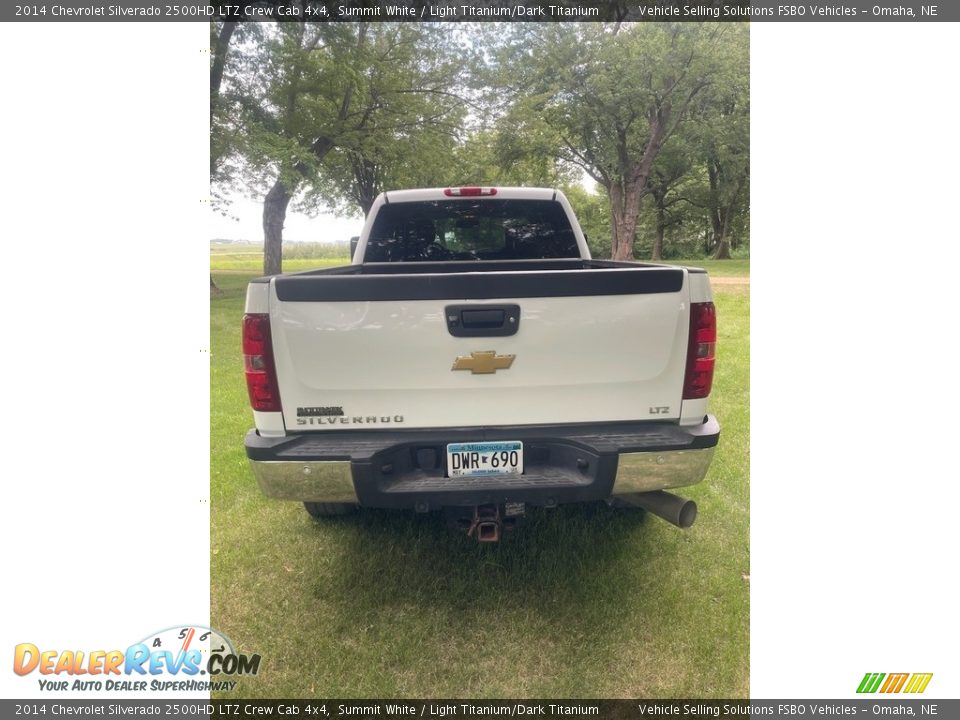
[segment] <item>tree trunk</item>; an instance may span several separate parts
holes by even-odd
[[[666,216],[664,202],[665,195],[658,192],[654,192],[654,199],[656,210],[656,226],[654,243],[651,258],[654,262],[662,260],[663,254],[664,232],[666,224]]]
[[[264,242],[264,275],[274,275],[282,272],[282,250],[283,230],[287,209],[292,196],[281,180],[277,180],[265,197],[263,216]]]
[[[730,212],[724,209],[720,209],[712,213],[713,225],[713,240],[716,248],[712,259],[731,259],[728,236]]]
[[[724,237],[720,239],[713,257],[713,258],[718,260],[723,259],[731,259],[729,244],[727,237]]]
[[[715,247],[712,259],[730,259],[729,229],[736,204],[736,200],[744,184],[746,175],[741,175],[732,194],[725,203],[720,200],[721,194],[721,186],[725,177],[723,167],[716,157],[711,157],[707,162],[708,177],[712,195],[715,203],[709,212],[713,231],[712,240]]]
[[[214,127],[214,120],[218,103],[220,99],[220,89],[231,39],[237,25],[236,21],[224,22],[222,26],[212,51],[212,59],[210,81],[210,104],[209,108],[210,118],[210,174],[212,179],[216,177],[222,150],[220,143],[215,142]]]
[[[611,259],[616,259],[620,253],[622,225],[622,193],[619,186],[614,185],[609,188],[608,193],[610,204],[611,240],[611,246],[610,255]]]
[[[641,186],[635,182],[625,183],[623,187],[616,185],[611,186],[610,191],[612,236],[611,257],[615,260],[625,261],[634,260],[634,248],[635,234],[641,196]]]
[[[662,112],[652,112],[650,120],[651,135],[643,154],[637,162],[630,163],[624,131],[621,135],[618,154],[621,158],[621,177],[611,184],[608,191],[611,205],[611,217],[613,236],[611,255],[614,260],[634,260],[635,231],[640,210],[640,203],[644,195],[653,164],[666,138],[666,123],[665,118],[669,118],[669,110]]]
[[[378,164],[365,157],[359,152],[353,151],[349,153],[354,181],[354,198],[361,209],[364,216],[368,215],[373,203],[381,190],[380,173],[380,168]]]
[[[213,53],[211,68],[210,91],[212,101],[218,96],[226,61],[226,57],[232,35],[236,29],[237,21],[224,21],[221,27]]]

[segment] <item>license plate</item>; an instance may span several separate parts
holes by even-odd
[[[523,474],[523,443],[519,441],[498,441],[500,442],[456,443],[447,445],[447,465],[449,477],[488,476],[510,474]]]

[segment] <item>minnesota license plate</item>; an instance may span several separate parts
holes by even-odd
[[[457,443],[447,445],[447,465],[449,477],[484,476],[511,474],[523,474],[523,443],[519,441],[497,441],[499,442]]]

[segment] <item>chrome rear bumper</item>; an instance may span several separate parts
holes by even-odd
[[[271,498],[323,503],[354,503],[375,507],[434,509],[439,507],[515,502],[543,505],[587,501],[694,485],[704,479],[714,454],[721,428],[712,416],[699,426],[685,427],[660,423],[501,428],[469,428],[385,433],[327,432],[263,439],[253,431],[248,433],[246,445],[253,472],[263,493]],[[530,457],[523,475],[446,479],[446,443],[478,440],[521,439]]]
[[[355,491],[350,461],[306,461],[302,462],[282,461],[251,461],[253,472],[262,491],[266,496],[278,499],[325,503],[357,503],[358,499]]]

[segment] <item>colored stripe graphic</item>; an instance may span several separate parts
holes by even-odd
[[[866,673],[861,683],[856,692],[859,693],[872,693],[876,691],[885,676],[885,673]]]
[[[932,673],[914,673],[904,692],[907,693],[921,693],[925,690],[933,675]]]
[[[899,693],[904,684],[909,676],[909,673],[893,673],[888,675],[887,680],[879,691],[882,693]]]
[[[879,692],[889,694],[902,693],[923,693],[933,676],[933,673],[892,673],[888,675],[881,673],[871,673],[867,672],[855,692],[862,694]]]
[[[899,693],[903,686],[906,681],[909,674],[905,673],[904,672],[903,677],[897,685],[893,692]]]

